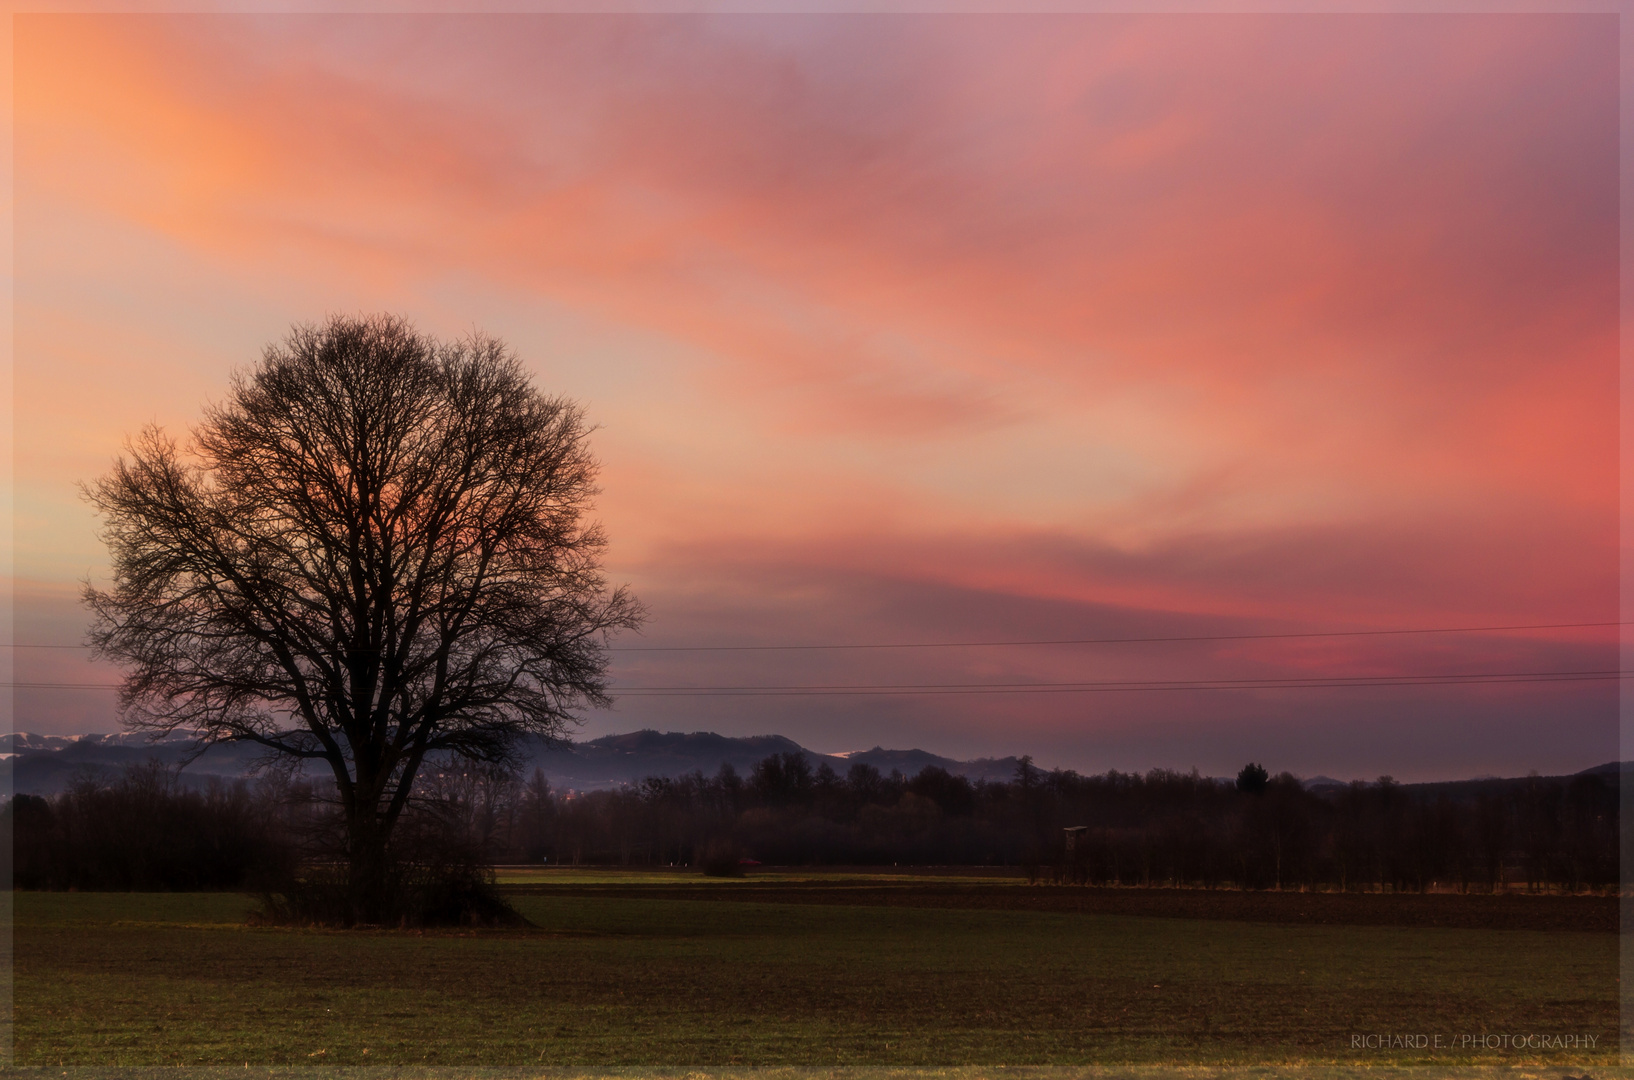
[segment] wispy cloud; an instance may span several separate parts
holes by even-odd
[[[469,328],[450,297],[483,296],[490,330],[520,342],[593,341],[592,360],[553,367],[594,390],[608,466],[603,504],[620,566],[688,626],[708,607],[694,583],[746,566],[807,567],[900,590],[959,590],[1012,602],[1305,625],[1574,620],[1612,605],[1616,506],[1617,52],[1607,18],[1531,16],[1180,17],[84,16],[17,18],[18,335],[27,489],[41,492],[31,549],[96,552],[54,494],[156,412],[184,416],[279,327],[323,312],[287,309],[291,301],[400,310],[447,334]],[[782,601],[787,632],[814,625],[826,594],[793,592]],[[831,629],[866,637],[871,615]],[[1080,724],[1086,747],[1109,720]],[[159,397],[152,365],[174,368]]]

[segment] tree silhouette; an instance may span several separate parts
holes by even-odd
[[[605,642],[613,630],[638,626],[642,609],[624,589],[609,590],[599,569],[604,535],[584,518],[596,489],[586,421],[577,404],[535,391],[518,359],[500,341],[480,335],[442,344],[388,315],[297,327],[254,366],[233,376],[226,400],[209,408],[186,449],[152,427],[85,494],[104,517],[115,586],[84,591],[96,618],[89,638],[98,654],[126,666],[120,703],[127,726],[161,732],[192,729],[202,743],[247,740],[288,758],[325,762],[334,774],[346,823],[348,921],[375,921],[386,907],[388,845],[428,755],[450,754],[480,762],[506,763],[522,734],[560,735],[584,705],[606,705]]]
[[[1237,790],[1246,794],[1258,794],[1264,792],[1269,784],[1269,774],[1263,766],[1257,763],[1250,763],[1242,768],[1237,775],[1236,782]]]

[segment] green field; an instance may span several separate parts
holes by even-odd
[[[665,898],[657,887],[652,898],[530,894],[515,901],[538,929],[517,931],[339,932],[247,927],[248,900],[232,895],[16,894],[15,1044],[17,1065],[592,1065],[1355,1064],[1613,1065],[1616,1059],[1617,951],[1613,934],[1356,926],[1307,926],[1024,911],[797,904]],[[1594,1050],[1463,1050],[1462,1035],[1594,1035]],[[1441,1037],[1442,1049],[1357,1049],[1354,1037],[1378,1034]],[[615,875],[584,875],[581,884],[620,879]]]

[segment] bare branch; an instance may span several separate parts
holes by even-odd
[[[585,418],[576,403],[540,394],[504,344],[479,335],[443,344],[383,315],[297,327],[255,365],[233,376],[226,399],[208,409],[186,450],[155,428],[135,437],[109,473],[83,490],[104,519],[115,584],[109,591],[86,586],[95,652],[126,667],[121,703],[128,726],[158,731],[194,729],[204,743],[247,740],[293,760],[325,760],[334,772],[355,831],[385,840],[427,754],[453,753],[479,762],[506,763],[523,734],[558,739],[583,707],[606,705],[606,642],[615,631],[638,626],[645,613],[625,589],[608,589],[599,566],[606,538],[586,517],[597,489]]]

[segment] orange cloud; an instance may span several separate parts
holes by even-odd
[[[51,16],[16,17],[20,392],[48,401],[124,342],[155,351],[87,281],[187,281],[163,316],[214,344],[244,325],[224,297],[318,295],[406,310],[438,309],[459,282],[531,327],[581,319],[608,339],[599,406],[612,414],[605,509],[629,572],[679,596],[707,551],[921,586],[1212,617],[1397,625],[1602,611],[1615,588],[1617,309],[1617,48],[1607,17],[1247,17]],[[122,374],[76,408],[76,444],[147,421],[118,415]],[[43,471],[86,451],[51,441],[61,424],[42,409],[32,455]],[[188,368],[204,394],[219,383],[202,361]]]

